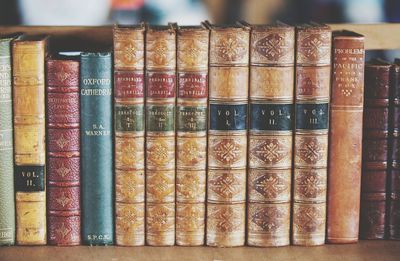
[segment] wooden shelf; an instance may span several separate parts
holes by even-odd
[[[215,261],[230,260],[243,260],[247,261],[254,260],[305,260],[309,261],[316,260],[320,261],[339,260],[385,261],[394,260],[400,260],[400,241],[362,241],[356,244],[344,245],[328,245],[316,247],[295,247],[295,246],[276,248],[258,248],[250,247],[228,248],[196,247],[116,247],[112,246],[104,247],[88,247],[84,246],[72,247],[53,247],[49,246],[37,247],[24,247],[20,246],[0,248],[0,259],[4,261],[7,260],[50,260],[54,258],[58,261],[69,260],[155,260],[169,260],[173,261],[182,260],[210,260]]]

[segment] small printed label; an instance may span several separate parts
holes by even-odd
[[[210,130],[247,130],[247,104],[226,104],[222,105],[216,104],[210,104]]]
[[[292,130],[292,116],[293,104],[254,104],[256,103],[250,105],[250,130],[264,130],[283,131]]]
[[[174,111],[174,106],[173,104],[170,104],[166,105],[147,105],[146,119],[147,123],[147,131],[161,132],[166,131],[174,131],[175,121],[174,123],[175,118]]]
[[[296,104],[296,129],[313,130],[328,129],[328,122],[329,108],[328,103],[322,103],[320,104]]]
[[[144,96],[144,74],[142,73],[128,72],[115,72],[114,76],[115,86],[115,97],[118,98],[143,98]]]
[[[13,136],[12,129],[7,129],[9,130],[0,130],[0,151],[3,150],[12,150],[13,148]]]
[[[144,105],[140,104],[141,105],[117,105],[115,108],[115,123],[116,131],[143,131],[144,129]]]
[[[186,132],[205,131],[206,131],[207,127],[207,107],[205,106],[178,106],[177,111],[177,127],[178,131]]]
[[[153,72],[147,74],[147,97],[150,98],[173,98],[175,97],[175,93],[176,79],[175,73],[157,73]]]
[[[45,166],[15,166],[15,174],[16,180],[15,178],[16,191],[21,192],[37,192],[45,190]]]
[[[182,98],[207,98],[208,94],[207,89],[208,91],[208,80],[207,73],[179,73],[178,77],[179,91],[179,97]]]

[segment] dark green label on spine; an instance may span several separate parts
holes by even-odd
[[[177,111],[177,127],[178,131],[187,132],[191,132],[206,131],[207,127],[207,120],[206,122],[207,114],[207,107],[205,106],[178,106]]]
[[[16,175],[15,183],[17,192],[39,192],[45,190],[45,166],[15,166],[15,177]]]
[[[322,130],[328,128],[328,122],[329,108],[328,103],[321,103],[319,104],[296,104],[296,129],[313,130]]]
[[[116,131],[143,131],[144,129],[144,107],[141,103],[140,105],[116,105],[115,110],[115,117]]]
[[[147,131],[154,132],[174,131],[175,122],[174,108],[174,104],[169,104],[165,105],[147,105],[146,117],[147,125]]]

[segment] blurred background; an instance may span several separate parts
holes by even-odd
[[[343,22],[358,23],[400,22],[400,0],[0,0],[0,25],[100,25],[116,23],[129,24],[145,21],[156,24],[164,24],[168,22],[177,22],[182,25],[187,24],[197,24],[201,21],[208,19],[215,23],[230,23],[243,19],[251,23],[268,23],[278,20],[293,24],[306,22],[311,20],[328,23],[339,23]],[[382,55],[390,59],[393,52],[386,52]]]

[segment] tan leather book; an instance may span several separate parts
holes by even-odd
[[[278,22],[273,25],[252,25],[250,51],[250,113],[249,150],[247,229],[247,243],[252,246],[284,246],[290,244],[290,230],[292,159],[294,108],[294,60],[295,32],[294,28]]]
[[[145,86],[144,67],[145,29],[144,25],[132,26],[124,26],[116,25],[113,30],[114,42],[114,99],[115,157],[115,224],[116,244],[123,246],[137,246],[144,245],[145,239],[145,191],[144,187],[145,179],[144,171],[145,167],[144,159],[145,149],[145,142],[144,135],[145,131],[144,112],[144,84]]]
[[[293,244],[306,246],[321,245],[325,243],[326,216],[327,165],[328,161],[328,131],[331,63],[331,30],[328,26],[315,23],[311,23],[296,27],[296,60],[295,123],[293,197],[292,240]]]
[[[175,244],[175,122],[176,76],[176,30],[174,26],[169,25],[167,26],[148,26],[146,33],[146,244],[156,246],[167,246]]]
[[[344,32],[334,32],[333,41],[333,62],[331,108],[330,131],[329,135],[330,143],[329,154],[328,199],[327,222],[327,243],[353,243],[358,241],[359,231],[360,204],[361,171],[362,149],[363,108],[364,92],[364,65],[365,61],[364,36],[355,33],[343,31]]]
[[[206,244],[210,246],[226,247],[241,246],[245,243],[246,190],[247,158],[247,135],[249,60],[250,27],[238,25],[224,26],[218,26],[206,23],[211,30],[210,40],[209,95],[209,121],[208,144],[207,193],[207,213]]]
[[[177,162],[176,185],[176,241],[177,245],[189,246],[198,246],[204,244],[205,227],[205,211],[207,144],[208,70],[209,30],[202,26],[183,26],[178,28],[177,35],[177,52],[178,86],[177,94],[178,94],[176,115],[177,133],[177,149],[176,158]]]
[[[46,46],[47,38],[44,36],[24,36],[14,41],[12,46],[13,56],[13,84],[14,106],[14,140],[15,148],[14,152],[15,172],[16,210],[16,242],[20,245],[42,245],[46,244],[46,175],[45,116],[45,66]]]

